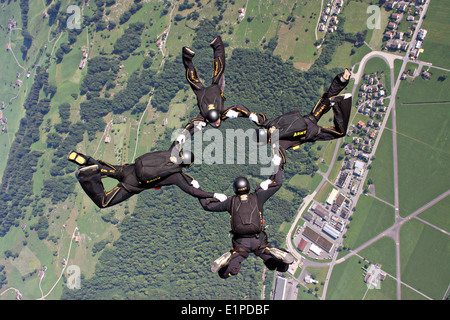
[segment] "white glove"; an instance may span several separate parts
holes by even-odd
[[[254,122],[258,122],[258,116],[256,114],[252,112],[249,116],[249,120]]]
[[[226,116],[229,118],[237,118],[239,114],[239,113],[233,110],[229,110],[228,112],[227,110]]]
[[[196,127],[199,131],[203,130],[203,129],[207,124],[206,122],[200,121],[199,121],[196,126]]]
[[[219,200],[221,202],[225,201],[225,199],[226,201],[228,197],[224,194],[216,193],[214,193],[214,198]]]
[[[260,183],[260,187],[264,190],[267,190],[269,185],[272,183],[272,180],[268,179]]]
[[[276,155],[274,155],[271,161],[273,162],[271,163],[275,166],[279,166],[281,164],[282,158],[280,156]]]
[[[186,140],[186,136],[184,134],[180,134],[177,138],[176,141],[181,144],[185,144],[184,143]]]
[[[197,180],[193,180],[192,179],[191,184],[193,187],[198,189],[200,187],[198,181]]]

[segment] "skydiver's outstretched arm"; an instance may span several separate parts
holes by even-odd
[[[256,195],[257,193],[258,202],[260,206],[260,207],[272,196],[281,188],[282,184],[282,170],[279,170],[267,180],[265,182],[266,185],[263,184],[264,182],[255,190]]]
[[[230,106],[223,112],[222,116],[222,120],[224,120],[228,118],[245,117],[249,118],[250,120],[259,126],[261,125],[267,120],[265,114],[261,113],[258,113],[250,112],[250,110],[244,106],[239,104],[235,105]]]
[[[213,198],[214,194],[195,187],[195,185],[191,182],[195,180],[190,176],[184,173],[174,173],[157,184],[157,186],[170,185],[175,185],[188,194],[195,197],[200,198]]]
[[[228,199],[222,202],[216,199],[211,199],[207,200],[205,199],[199,198],[199,201],[204,210],[208,211],[219,212],[231,211],[231,197],[228,198]]]

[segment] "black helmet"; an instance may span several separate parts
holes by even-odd
[[[254,130],[256,131],[255,132],[253,136],[253,140],[258,144],[256,145],[264,145],[268,143],[269,139],[269,137],[268,130],[264,128],[258,128]]]
[[[217,121],[220,117],[220,113],[215,109],[210,109],[212,110],[208,110],[205,116],[206,120],[211,123],[213,123]]]
[[[241,177],[236,178],[233,183],[233,189],[236,195],[241,195],[249,193],[250,189],[250,185],[248,180],[244,177],[240,176]]]
[[[194,162],[194,155],[192,152],[188,151],[181,151],[179,155],[180,155],[181,160],[181,164],[179,164],[183,167],[185,167],[189,168]]]

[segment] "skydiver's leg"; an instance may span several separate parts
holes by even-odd
[[[68,153],[67,158],[68,160],[78,165],[83,166],[88,166],[96,164],[98,164],[97,160],[89,156],[87,156],[81,153],[72,150]]]
[[[351,112],[352,100],[351,94],[345,94],[335,97],[331,97],[331,104],[333,109],[334,117],[333,121],[335,126],[331,127],[321,127],[315,126],[318,128],[317,132],[313,135],[307,137],[306,142],[320,141],[324,141],[328,140],[337,139],[346,135]],[[309,132],[309,125],[308,130]]]
[[[68,155],[67,159],[72,162],[81,166],[87,166],[98,165],[100,172],[102,177],[108,177],[117,178],[116,174],[122,166],[112,165],[102,160],[97,160],[91,157],[78,152],[71,150]]]
[[[226,262],[222,260],[222,265],[218,271],[219,276],[222,278],[227,278],[234,275],[238,274],[241,268],[241,263],[248,257],[249,253],[253,251],[251,247],[253,246],[251,238],[240,238],[235,236],[232,240],[233,246],[229,254],[225,254],[215,261],[220,262],[220,258],[227,258]],[[219,268],[213,264],[211,270],[213,272]]]
[[[255,238],[252,240],[253,246],[252,248],[255,255],[259,257],[263,260],[265,265],[271,270],[276,270],[282,272],[286,272],[290,264],[294,261],[292,256],[284,249],[270,248],[266,233],[262,232],[259,236],[259,238]]]
[[[186,78],[193,91],[195,92],[205,87],[203,85],[199,78],[197,70],[193,64],[192,60],[195,55],[194,51],[187,47],[183,47],[182,52],[182,58],[183,62],[186,72]]]
[[[269,270],[275,270],[281,272],[285,272],[289,269],[289,264],[282,261],[273,257],[272,255],[266,254],[262,254],[258,257],[262,258],[264,263]]]
[[[83,167],[76,171],[76,176],[81,186],[86,193],[99,208],[103,208],[107,207],[112,206],[127,199],[133,195],[133,194],[129,192],[119,185],[114,188],[108,192],[105,191],[102,181],[102,176],[98,165],[92,165],[90,166]]]
[[[210,44],[214,52],[213,69],[212,84],[219,84],[223,93],[224,90],[225,82],[224,76],[225,64],[225,49],[224,45],[220,36],[217,36]]]
[[[317,123],[323,115],[329,111],[331,107],[330,102],[330,98],[336,96],[348,85],[351,74],[349,70],[345,68],[345,71],[337,75],[333,80],[330,86],[326,92],[324,92],[322,96],[317,103],[313,109],[310,113],[315,119]]]
[[[219,276],[224,279],[238,274],[241,268],[241,263],[246,259],[243,256],[235,252],[229,252],[230,255],[228,263],[227,263],[220,267],[218,271],[217,271]]]

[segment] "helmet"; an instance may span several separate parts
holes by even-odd
[[[207,112],[205,116],[205,117],[208,122],[213,123],[217,121],[220,117],[220,113],[215,109],[212,109],[208,111]]]
[[[264,145],[268,143],[269,139],[269,134],[267,129],[263,128],[258,128],[254,130],[256,131],[255,132],[253,136],[253,140],[258,144],[256,145]]]
[[[181,151],[179,155],[180,155],[181,160],[181,164],[179,164],[183,167],[185,167],[189,168],[194,162],[194,155],[192,152],[188,151]]]
[[[236,178],[233,183],[233,189],[235,193],[235,194],[240,195],[249,193],[250,189],[250,185],[248,180],[244,177],[240,176],[241,177]]]

